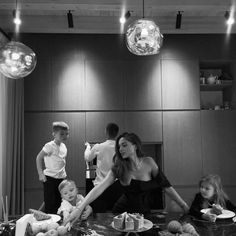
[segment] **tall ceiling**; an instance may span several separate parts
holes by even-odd
[[[22,24],[20,27],[20,32],[49,33],[97,33],[114,34],[124,33],[128,24],[139,18],[143,18],[143,0],[53,0],[0,0],[0,28],[7,32],[14,32],[15,28],[13,21],[13,10],[17,7],[21,14]],[[144,17],[153,19],[160,27],[162,33],[178,34],[185,33],[227,33],[227,28],[224,16],[225,12],[234,8],[234,4],[236,0],[144,0]],[[128,10],[131,11],[131,16],[122,29],[119,21],[119,16]],[[177,12],[182,11],[182,20],[181,29],[175,29],[176,17]],[[68,28],[67,13],[70,9],[73,15],[74,28]],[[231,29],[231,33],[236,33],[236,23]]]

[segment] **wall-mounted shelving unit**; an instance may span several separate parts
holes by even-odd
[[[210,60],[212,61],[202,61],[199,63],[200,73],[200,77],[201,77],[200,81],[201,109],[211,110],[217,108],[217,110],[221,109],[231,109],[232,91],[233,80],[232,71],[232,66],[233,66],[231,61],[216,61]],[[208,80],[209,77],[215,77],[215,81],[210,83]]]

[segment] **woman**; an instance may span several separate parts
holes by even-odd
[[[186,213],[190,207],[186,204],[174,189],[159,169],[153,158],[144,156],[141,149],[141,142],[138,136],[132,133],[124,133],[117,138],[115,148],[116,153],[114,157],[114,164],[112,168],[108,173],[105,179],[88,193],[84,200],[76,210],[72,213],[70,218],[66,220],[66,222],[74,220],[75,218],[79,218],[84,208],[102,194],[102,192],[106,189],[117,179],[119,180],[124,189],[124,194],[118,201],[113,208],[113,212],[122,212],[126,211],[131,212],[147,213],[150,212],[150,192],[155,188],[161,187],[165,189],[166,193],[182,207]]]

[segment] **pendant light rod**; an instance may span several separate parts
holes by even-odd
[[[144,15],[144,0],[143,1],[143,18],[145,18]]]

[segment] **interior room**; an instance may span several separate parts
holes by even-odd
[[[181,1],[167,0],[136,0],[122,1],[94,0],[88,1],[76,0],[32,0],[0,0],[0,150],[0,195],[3,196],[0,206],[2,219],[7,196],[8,215],[21,216],[29,213],[29,209],[40,209],[44,201],[43,185],[39,178],[36,166],[36,157],[45,144],[53,139],[52,132],[52,122],[63,121],[69,125],[69,136],[65,143],[67,148],[66,167],[67,177],[75,181],[80,194],[85,196],[93,186],[92,182],[95,177],[96,161],[88,168],[84,159],[85,143],[97,144],[106,141],[105,126],[112,121],[119,125],[119,133],[128,132],[137,134],[143,143],[144,154],[152,157],[181,197],[190,207],[199,188],[199,182],[203,175],[215,174],[220,176],[224,189],[232,203],[236,204],[236,174],[235,170],[236,160],[236,81],[236,24],[226,24],[235,17],[235,2],[227,0],[212,0],[208,1],[186,0]],[[30,67],[20,74],[17,62],[15,71],[8,71],[4,52],[15,47],[24,51],[29,57]],[[140,22],[146,18],[156,25],[155,37],[151,44],[147,35],[138,34],[147,39],[134,48]],[[181,213],[181,208],[162,190],[161,197],[157,202],[155,209],[160,212],[170,212]],[[13,22],[14,17],[18,17],[22,24],[17,24]],[[102,233],[98,230],[103,235],[117,235],[110,233]],[[122,24],[119,20],[123,16]]]

